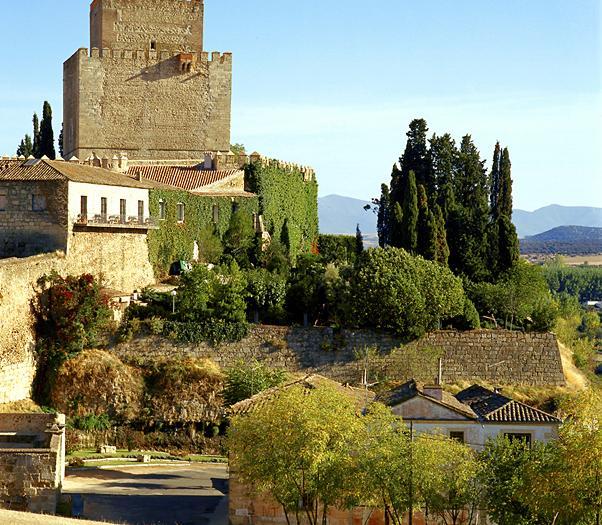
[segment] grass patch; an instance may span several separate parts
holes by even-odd
[[[131,464],[140,455],[147,455],[151,457],[151,462],[174,461],[205,463],[227,463],[227,458],[220,456],[193,454],[178,456],[164,452],[134,450],[130,451],[126,450],[119,450],[114,454],[99,454],[93,449],[85,449],[72,452],[65,457],[67,461],[78,459],[83,460],[86,466],[96,466],[103,465],[114,466],[118,464],[123,465]],[[117,461],[106,461],[113,459]],[[129,461],[122,461],[125,459]]]

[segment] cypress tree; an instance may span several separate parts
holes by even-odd
[[[359,257],[364,250],[363,236],[360,229],[359,223],[358,222],[356,229],[355,250],[357,258],[359,258]]]
[[[390,237],[389,241],[391,246],[396,247],[403,247],[403,211],[401,206],[399,202],[395,202],[394,205],[392,202],[392,213],[391,222]]]
[[[415,119],[410,123],[405,151],[400,159],[400,168],[402,181],[406,179],[412,170],[414,173],[416,184],[423,184],[429,195],[433,195],[436,189],[427,144],[427,135],[428,129],[427,122],[423,119]],[[394,195],[396,200],[402,200],[402,195]]]
[[[490,178],[490,213],[493,220],[495,221],[499,216],[498,204],[500,192],[500,170],[501,150],[500,143],[497,141],[494,151],[493,163]]]
[[[520,255],[520,251],[519,242],[516,229],[510,218],[505,215],[501,215],[497,222],[497,227],[499,239],[499,253],[497,269],[498,275],[513,267],[518,262]]]
[[[24,138],[21,142],[16,152],[17,156],[23,156],[27,158],[33,154],[33,146],[32,141],[30,135],[26,134]]]
[[[430,201],[435,202],[440,206],[445,218],[448,216],[448,211],[453,205],[453,187],[457,162],[458,153],[455,142],[449,134],[445,134],[440,137],[434,135],[430,141],[430,148],[429,153],[433,172],[433,176],[437,189],[437,195],[432,197]]]
[[[418,193],[415,175],[411,170],[408,175],[404,180],[402,207],[401,238],[402,243],[401,247],[412,253],[416,253],[417,249],[418,233]]]
[[[512,222],[513,202],[512,191],[511,163],[508,148],[505,148],[502,153],[500,164],[500,184],[498,206],[497,230],[498,234],[498,251],[499,257],[498,270],[498,274],[504,272],[512,267],[517,263],[520,256],[519,242],[515,226]]]
[[[36,112],[33,115],[33,136],[32,155],[37,158],[40,158],[41,155],[39,154],[40,150],[40,130],[39,119]]]
[[[435,226],[436,248],[435,261],[447,267],[448,264],[450,252],[447,240],[447,235],[446,222],[441,209],[438,205],[436,205],[434,214]]]
[[[39,154],[40,158],[44,155],[51,159],[56,159],[56,153],[54,143],[54,134],[52,126],[52,109],[49,103],[45,100],[43,107],[43,115],[40,127]]]
[[[64,123],[62,123],[61,126],[61,130],[58,139],[59,154],[62,158],[63,157],[64,153]]]
[[[378,203],[377,229],[379,240],[379,245],[382,249],[391,243],[392,216],[391,212],[392,206],[390,198],[390,194],[388,186],[385,184],[381,184],[381,196]]]
[[[512,190],[511,165],[509,152],[507,148],[505,148],[502,154],[500,164],[500,172],[499,195],[497,205],[498,217],[504,216],[512,220],[513,206]]]
[[[462,140],[458,158],[458,164],[454,181],[454,193],[455,201],[453,209],[449,211],[448,230],[448,239],[450,250],[450,265],[453,271],[458,274],[463,274],[473,280],[481,281],[488,275],[487,260],[488,251],[487,240],[487,232],[489,220],[489,201],[488,182],[487,173],[479,153],[470,136],[466,135]]]
[[[426,259],[431,260],[436,260],[437,244],[437,240],[436,223],[434,215],[429,208],[426,191],[423,185],[418,185],[418,246],[417,253],[422,256]]]

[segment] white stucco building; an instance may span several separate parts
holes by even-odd
[[[377,400],[391,407],[392,411],[417,433],[439,433],[463,442],[480,451],[490,439],[494,439],[500,436],[523,440],[529,443],[536,441],[546,442],[557,437],[561,420],[552,415],[514,400],[498,392],[474,385],[453,396],[438,385],[426,386],[413,380],[380,396]]]

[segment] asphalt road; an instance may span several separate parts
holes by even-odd
[[[227,513],[228,471],[226,465],[198,464],[161,467],[156,466],[116,467],[108,469],[81,470],[68,473],[62,492],[73,495],[74,510],[79,510],[81,518],[131,525],[227,525],[228,521]]]

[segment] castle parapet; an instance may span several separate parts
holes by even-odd
[[[184,54],[190,56],[195,63],[208,64],[221,64],[232,65],[232,52],[214,52],[210,53],[206,52],[195,53],[185,52],[178,52],[147,50],[99,48],[94,47],[89,50],[86,48],[80,48],[68,61],[72,60],[76,55],[79,60],[90,59],[96,59],[101,60],[106,59],[130,61],[135,63],[142,62],[147,62],[147,65],[154,64],[174,59]]]

